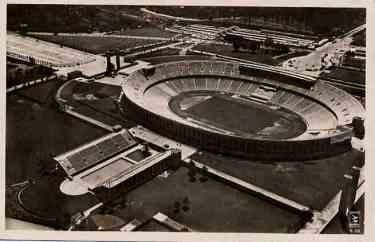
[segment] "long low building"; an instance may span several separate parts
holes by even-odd
[[[67,47],[63,47],[59,45],[36,39],[29,37],[19,35],[12,33],[7,33],[7,55],[13,57],[17,59],[21,59],[28,62],[32,62],[52,67],[70,67],[85,64],[92,62],[96,60],[96,56],[91,54]]]
[[[69,73],[79,72],[84,76],[91,77],[106,73],[107,67],[107,61],[106,57],[100,55],[96,55],[85,52],[34,38],[20,35],[11,32],[7,32],[7,56],[19,60],[33,64],[43,65],[57,70],[56,74],[59,76],[69,77]],[[127,66],[131,63],[126,63],[124,58],[118,58],[115,56],[111,56],[110,61],[117,66],[118,61],[118,68],[122,68]]]
[[[240,28],[236,26],[233,26],[229,28],[211,26],[207,25],[194,24],[185,26],[175,25],[168,30],[179,33],[189,34],[204,39],[208,39],[212,40],[218,37],[220,33],[224,33],[237,36],[256,41],[263,41],[267,38],[272,38],[276,44],[277,43],[297,47],[307,47],[315,42],[306,36],[275,31],[263,30],[250,29]]]

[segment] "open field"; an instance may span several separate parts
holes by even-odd
[[[123,125],[128,128],[134,125],[134,123],[124,119],[120,113],[115,100],[119,96],[121,91],[120,87],[116,86],[99,83],[92,83],[88,84],[80,82],[74,82],[63,89],[62,94],[63,98],[67,100],[69,105],[73,107],[73,110],[80,113],[84,115],[95,119],[104,123],[108,125],[114,125],[119,124]]]
[[[304,205],[320,210],[338,193],[342,186],[343,179],[344,174],[349,171],[353,164],[353,160],[357,160],[358,154],[355,150],[334,157],[317,160],[293,162],[284,161],[276,162],[264,162],[219,155],[207,152],[201,152],[193,155],[192,159],[227,173],[238,178],[256,185]]]
[[[74,148],[79,145],[104,135],[106,132],[67,115],[42,104],[37,103],[16,94],[7,95],[6,126],[7,124],[6,141],[6,183],[9,184],[23,181],[32,177],[40,175],[43,167],[50,165],[51,158],[59,154]]]
[[[102,37],[80,36],[62,36],[56,35],[58,36],[52,35],[32,35],[34,37],[47,41],[77,49],[95,54],[103,53],[107,51],[114,50],[118,48],[122,49],[131,48],[137,46],[147,45],[148,44],[160,42],[159,40],[147,39],[124,38],[108,37]]]
[[[341,68],[332,68],[329,73],[324,73],[324,71],[321,75],[322,78],[331,78],[345,81],[350,83],[354,83],[365,84],[366,74],[365,72],[357,71]]]
[[[221,55],[229,56],[242,59],[273,65],[277,65],[277,60],[276,62],[273,58],[272,60],[272,55],[256,54],[252,53],[248,51],[241,51],[235,52],[233,51],[233,47],[230,45],[207,44],[206,44],[202,44],[193,48],[194,50],[203,51],[209,52]]]
[[[32,101],[36,102],[36,103],[45,105],[47,107],[51,107],[56,106],[55,103],[54,96],[57,90],[62,83],[58,80],[56,79],[43,83],[44,84],[35,85],[25,88],[21,89],[17,91],[17,95]]]
[[[299,216],[262,200],[253,196],[210,178],[203,183],[199,178],[202,175],[197,174],[195,182],[190,182],[187,168],[181,167],[175,172],[171,172],[167,178],[157,177],[141,186],[127,193],[126,198],[126,202],[127,206],[123,209],[118,211],[115,215],[123,217],[126,222],[134,218],[142,221],[147,220],[158,212],[162,212],[173,219],[197,231],[214,232],[287,232],[289,226],[294,224],[301,220]],[[174,206],[175,202],[179,202],[182,206],[183,202],[186,198],[189,200],[187,212],[181,209],[176,213]],[[274,219],[268,220],[271,215]]]

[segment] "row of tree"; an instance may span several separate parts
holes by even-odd
[[[23,68],[22,67],[18,67],[13,70],[8,70],[7,73],[7,84],[14,85],[38,79],[47,76],[51,75],[54,71],[53,69],[49,68],[39,65],[35,65],[35,66]]]

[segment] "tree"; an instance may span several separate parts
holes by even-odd
[[[176,208],[180,208],[181,205],[179,201],[175,201],[174,204],[175,209]]]
[[[195,171],[196,170],[196,166],[194,161],[192,159],[189,164],[190,168],[190,169]]]
[[[186,212],[191,209],[190,208],[188,205],[183,205],[182,208],[183,211]]]
[[[269,47],[273,47],[274,45],[274,43],[273,38],[267,37],[264,41],[264,46]]]
[[[34,78],[34,74],[32,69],[27,69],[25,72],[25,78],[29,81],[33,79]]]
[[[196,171],[195,170],[191,170],[191,168],[188,173],[190,183],[191,182],[195,182],[196,181],[195,174],[196,176]]]
[[[23,78],[23,70],[19,68],[17,68],[15,72],[15,80],[17,84],[20,83]]]
[[[183,203],[186,204],[190,204],[190,201],[188,197],[186,197],[183,199]]]
[[[355,56],[355,51],[351,50],[350,50],[346,52],[345,53],[345,57],[349,57],[350,58]]]
[[[199,178],[200,182],[205,182],[209,179],[207,177],[208,173],[208,170],[206,166],[203,166],[202,169],[202,176]]]
[[[173,212],[177,214],[178,213],[179,213],[181,205],[179,201],[175,201],[174,204],[174,208]]]
[[[19,25],[19,33],[22,35],[26,35],[28,31],[28,26],[29,28],[28,24],[22,23]]]
[[[8,72],[7,75],[7,83],[9,84],[13,84],[13,83],[15,80],[15,76],[14,72]]]
[[[240,47],[240,46],[237,40],[233,41],[233,44],[234,52],[238,52]]]
[[[256,53],[260,47],[260,46],[259,42],[253,41],[252,40],[249,44],[249,50],[250,50],[254,53]]]

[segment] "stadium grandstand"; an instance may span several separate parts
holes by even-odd
[[[213,40],[221,36],[227,35],[240,37],[251,40],[261,42],[265,41],[268,38],[272,38],[275,43],[296,47],[304,47],[306,48],[314,44],[314,42],[317,40],[307,35],[290,33],[263,29],[251,29],[241,28],[236,26],[232,26],[227,28],[223,27],[209,26],[211,25],[194,24],[183,26],[176,24],[168,28],[169,31],[178,33],[187,34],[200,39]]]
[[[91,190],[103,188],[107,189],[111,189],[125,182],[128,190],[132,186],[138,185],[161,173],[166,169],[173,167],[178,167],[178,156],[179,152],[176,150],[168,150],[164,152],[157,151],[144,144],[138,143],[126,129],[119,132],[110,134],[99,139],[81,146],[58,156],[55,159],[65,172],[68,178],[62,183],[60,188],[62,192],[68,195],[75,195],[84,194]],[[148,170],[146,175],[143,173]]]
[[[189,25],[183,26],[176,24],[171,27],[167,28],[169,31],[181,34],[185,34],[190,35],[197,38],[209,40],[212,40],[217,38],[219,33],[223,31],[227,28],[222,27],[218,27],[206,25],[196,24]]]
[[[11,57],[25,61],[43,65],[51,67],[70,67],[77,66],[96,61],[96,56],[78,50],[60,46],[52,43],[14,34],[7,34],[7,55]]]
[[[314,43],[314,40],[309,39],[307,36],[303,35],[295,36],[291,36],[286,33],[284,33],[277,31],[256,30],[252,29],[248,29],[240,28],[237,27],[227,31],[226,34],[241,37],[247,39],[262,42],[260,41],[264,41],[268,38],[272,38],[274,42],[275,43],[296,47],[302,47],[306,48],[310,46]]]
[[[219,61],[190,61],[156,65],[153,69],[137,71],[129,76],[123,87],[123,101],[124,109],[133,111],[138,121],[147,127],[170,137],[175,137],[181,141],[186,140],[199,147],[226,153],[231,153],[265,159],[304,159],[328,156],[347,151],[351,147],[350,142],[353,130],[347,126],[351,124],[354,117],[363,117],[364,109],[357,100],[342,90],[320,81],[279,70],[273,70],[254,65],[245,67],[238,64]],[[241,118],[242,111],[249,110],[244,108],[252,108],[256,110],[262,110],[256,115],[258,120]],[[223,115],[218,107],[226,107],[231,116]],[[220,115],[225,118],[219,119]]]
[[[47,229],[85,231],[133,231],[267,233],[363,233],[363,226],[354,231],[347,224],[351,211],[364,211],[365,116],[366,36],[365,9],[192,6],[166,6],[7,4],[7,34],[6,167],[5,217],[45,225]]]

